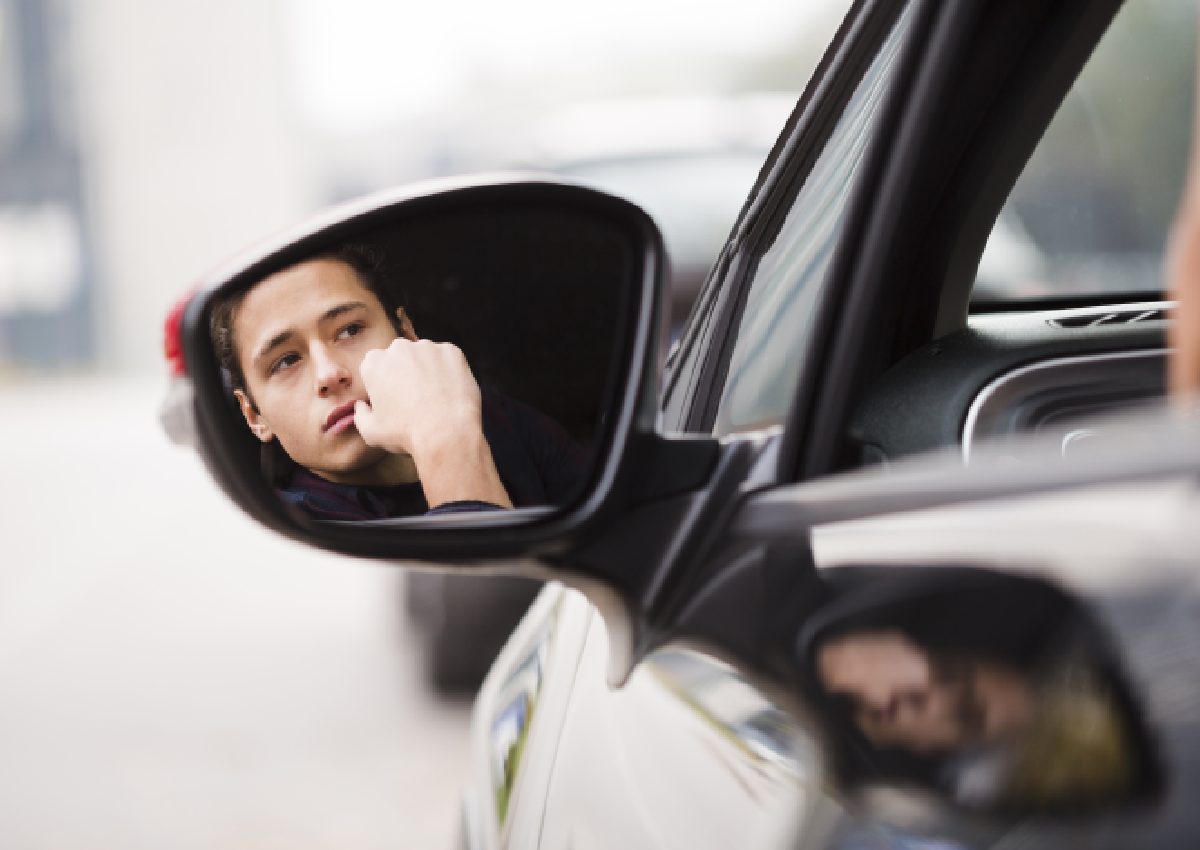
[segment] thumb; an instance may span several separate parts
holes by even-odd
[[[355,403],[354,412],[354,424],[360,435],[368,445],[375,446],[375,441],[377,426],[374,410],[367,402],[359,400]]]

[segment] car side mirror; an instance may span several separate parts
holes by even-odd
[[[197,447],[218,482],[239,506],[267,525],[299,540],[345,553],[444,562],[524,556],[582,537],[634,491],[647,485],[637,446],[654,436],[665,257],[661,236],[650,217],[629,202],[589,189],[531,178],[512,181],[439,182],[341,207],[227,266],[204,282],[183,313],[181,334]],[[480,471],[479,434],[495,472]]]

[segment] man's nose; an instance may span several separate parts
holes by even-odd
[[[324,397],[350,385],[352,376],[349,370],[330,352],[323,347],[316,347],[311,355],[314,365],[315,388],[318,395]]]

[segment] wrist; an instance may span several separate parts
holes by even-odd
[[[478,414],[472,416],[469,411],[458,414],[445,414],[438,417],[434,426],[410,434],[409,439],[411,444],[408,450],[420,467],[423,460],[427,464],[445,462],[456,454],[465,451],[486,451],[490,453]]]
[[[429,508],[452,502],[486,502],[502,507],[511,507],[512,503],[500,479],[488,444],[481,430],[477,428],[466,432],[448,430],[442,434],[429,436],[412,453]]]

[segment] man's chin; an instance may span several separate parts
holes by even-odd
[[[419,480],[410,457],[406,455],[392,455],[383,450],[369,449],[369,451],[349,461],[324,464],[320,467],[307,467],[315,474],[335,483],[360,486],[391,486],[416,482]]]
[[[367,484],[372,483],[373,472],[382,458],[374,455],[375,451],[364,445],[361,450],[351,453],[338,452],[335,457],[323,457],[299,464],[318,477],[338,484]]]

